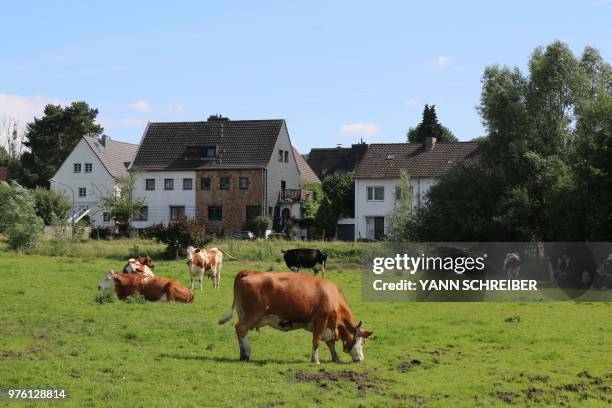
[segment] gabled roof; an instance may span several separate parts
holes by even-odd
[[[98,138],[90,136],[85,136],[83,138],[93,151],[110,174],[114,178],[124,177],[128,175],[126,164],[129,164],[133,160],[139,145],[112,140],[108,137],[106,141],[106,146],[103,146]]]
[[[370,144],[367,151],[355,171],[355,177],[362,178],[398,178],[402,169],[406,170],[409,176],[418,177],[437,177],[443,174],[456,163],[467,161],[477,161],[479,142],[455,142],[453,143],[437,143],[431,150],[426,150],[424,143]]]
[[[306,183],[315,183],[320,184],[321,182],[320,180],[308,164],[303,157],[295,147],[293,147],[293,151],[300,176],[300,181]]]
[[[146,129],[132,167],[139,170],[190,170],[212,168],[263,168],[267,166],[271,157],[284,120],[211,120],[196,122],[177,122],[149,123]],[[215,147],[216,155],[214,159],[185,159],[187,147],[208,147]]]
[[[331,148],[315,148],[310,151],[307,162],[318,177],[321,178],[329,174],[333,174],[339,170],[343,172],[352,172],[361,159],[367,148],[367,144],[355,144],[348,148],[341,147]]]

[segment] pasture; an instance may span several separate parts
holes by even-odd
[[[214,291],[208,279],[202,292],[197,291],[194,304],[142,303],[94,303],[98,284],[108,268],[119,270],[134,250],[159,255],[163,248],[149,241],[116,241],[81,244],[62,250],[57,242],[27,254],[16,254],[0,248],[0,388],[65,388],[70,395],[64,406],[387,406],[492,406],[523,405],[608,406],[612,401],[612,309],[609,303],[541,302],[505,303],[369,303],[360,301],[359,247],[341,243],[326,244],[335,249],[328,261],[327,277],[338,282],[343,288],[354,314],[374,334],[365,346],[365,362],[352,364],[348,355],[341,353],[343,364],[332,364],[326,346],[320,348],[321,366],[309,363],[311,334],[303,331],[284,333],[268,328],[250,334],[252,362],[238,362],[238,347],[233,328],[236,318],[221,327],[216,322],[231,306],[233,276],[241,269],[286,271],[277,246],[296,246],[291,243],[223,243],[218,245],[241,259],[224,263],[220,289]],[[165,261],[156,257],[156,275],[177,278],[188,284],[187,269],[184,260]]]

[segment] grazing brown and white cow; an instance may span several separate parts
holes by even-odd
[[[155,276],[152,270],[154,263],[150,256],[146,255],[148,256],[140,257],[137,259],[132,258],[128,260],[126,264],[123,269],[123,273],[130,274],[139,274],[145,276]]]
[[[313,332],[311,362],[319,364],[318,348],[321,340],[325,341],[330,351],[333,361],[339,363],[340,361],[335,349],[335,341],[340,340],[343,344],[343,349],[356,362],[364,360],[363,345],[372,332],[362,330],[360,321],[357,325],[341,289],[332,281],[300,273],[268,273],[249,271],[240,271],[234,281],[234,296],[232,308],[218,323],[223,324],[230,320],[235,309],[239,319],[235,327],[240,349],[240,359],[248,361],[250,357],[250,346],[246,336],[250,330],[268,326],[283,331],[303,329]]]
[[[187,263],[190,275],[190,288],[193,289],[194,281],[195,276],[199,276],[200,290],[202,290],[202,282],[204,274],[213,279],[213,288],[219,288],[220,282],[220,278],[224,254],[231,258],[234,258],[219,248],[202,249],[189,246],[186,251],[187,253]]]
[[[193,291],[184,286],[176,279],[163,278],[159,277],[145,276],[138,274],[123,274],[117,273],[111,270],[106,273],[104,278],[98,287],[101,290],[109,290],[114,289],[120,299],[125,299],[127,296],[141,294],[147,301],[162,301],[192,303],[194,298]]]

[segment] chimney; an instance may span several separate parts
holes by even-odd
[[[426,151],[433,150],[435,146],[436,142],[437,139],[434,137],[426,137],[425,140],[425,149]]]
[[[103,134],[99,137],[99,140],[100,144],[104,147],[106,147],[106,143],[109,138],[107,135]]]

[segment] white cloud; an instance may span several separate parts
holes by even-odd
[[[342,125],[340,129],[340,133],[345,134],[350,134],[362,136],[371,136],[377,134],[381,132],[381,127],[375,124],[361,124],[358,123],[354,124],[348,124]]]
[[[451,57],[440,55],[436,59],[429,62],[424,66],[430,70],[443,70],[453,68],[461,70],[463,67],[455,65],[455,61]]]
[[[179,104],[171,104],[168,109],[171,114],[183,114],[185,111],[183,105]]]
[[[410,99],[406,101],[406,107],[410,108],[414,108],[421,105],[421,101],[419,99],[411,98]]]
[[[140,100],[130,105],[127,107],[131,110],[143,112],[149,112],[151,108],[149,102],[142,100]]]
[[[10,118],[17,120],[23,127],[27,122],[31,122],[35,116],[40,118],[43,114],[44,108],[47,104],[60,104],[61,102],[57,99],[39,95],[31,96],[23,96],[10,94],[0,93],[0,119]]]
[[[122,118],[120,122],[121,122],[121,124],[128,126],[142,126],[146,123],[143,120],[134,118]]]

